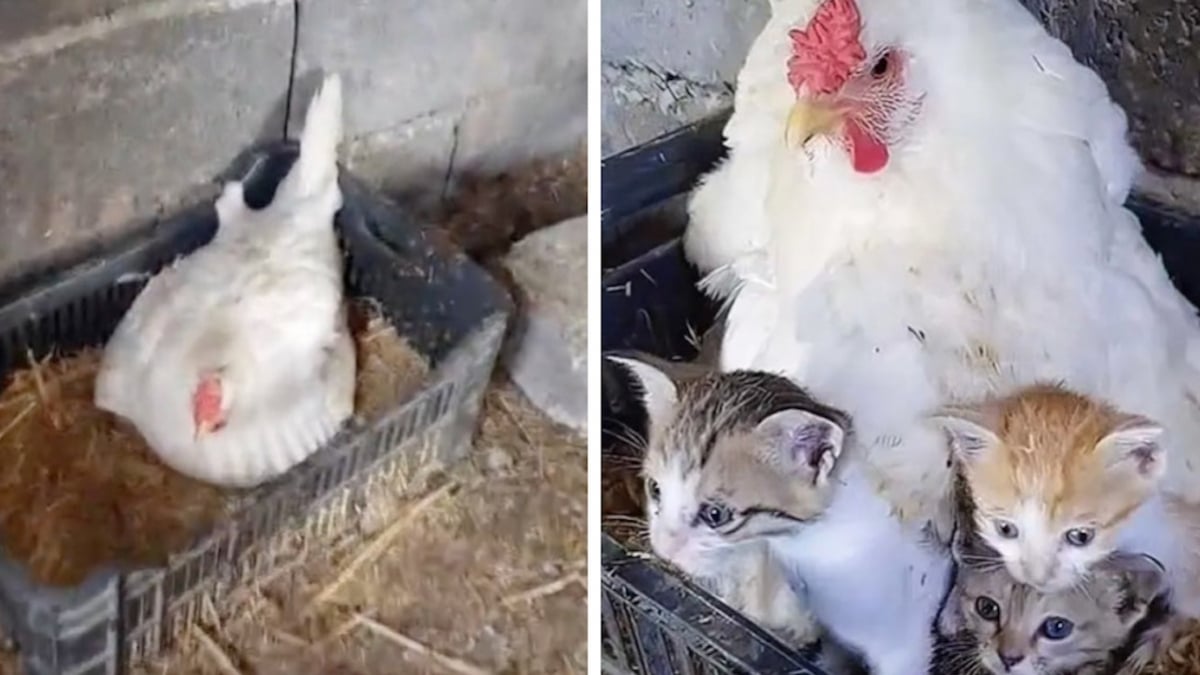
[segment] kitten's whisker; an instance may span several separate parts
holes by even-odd
[[[640,458],[614,454],[608,454],[603,459],[603,463],[612,466],[619,468],[640,468],[643,463]]]
[[[647,439],[637,430],[623,422],[617,421],[621,428],[615,429],[602,429],[602,434],[614,439],[640,452],[644,453],[648,445]]]
[[[603,521],[620,524],[646,526],[647,522],[646,519],[633,516],[617,514],[604,516]]]

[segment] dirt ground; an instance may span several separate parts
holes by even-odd
[[[363,514],[358,533],[332,542],[297,542],[296,564],[256,588],[241,589],[209,611],[169,654],[138,669],[140,673],[290,675],[430,673],[493,674],[586,673],[586,531],[587,457],[585,440],[542,415],[499,373],[486,397],[482,420],[468,461],[428,480],[428,490],[411,497],[377,494]],[[460,190],[437,216],[464,247],[484,263],[527,232],[586,211],[586,155],[582,149],[567,156],[540,161],[499,176],[472,176],[460,181]],[[15,653],[0,653],[0,673],[17,673]]]

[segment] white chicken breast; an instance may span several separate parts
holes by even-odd
[[[300,154],[268,207],[255,211],[245,205],[242,182],[228,183],[216,204],[219,226],[213,241],[154,277],[137,298],[108,342],[95,388],[95,405],[131,421],[162,461],[186,475],[224,486],[249,487],[283,474],[328,441],[352,413],[356,366],[354,346],[347,327],[343,298],[342,258],[332,223],[342,204],[335,154],[341,137],[341,83],[336,74],[328,78],[309,106],[301,139]]]
[[[1141,166],[1126,139],[1126,119],[1095,74],[1083,66],[1015,0],[778,0],[739,77],[735,111],[725,131],[731,156],[693,194],[684,250],[708,274],[704,289],[730,303],[721,356],[722,369],[757,368],[788,375],[854,417],[858,446],[900,515],[933,522],[948,535],[950,475],[945,437],[925,417],[939,406],[1042,380],[1054,380],[1164,423],[1168,466],[1165,489],[1195,501],[1200,495],[1200,331],[1193,308],[1175,289],[1123,203]]]

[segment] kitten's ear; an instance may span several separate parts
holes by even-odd
[[[955,573],[956,580],[950,588],[937,615],[935,624],[937,632],[943,637],[950,638],[955,636],[966,629],[961,607],[962,599],[962,592],[957,582],[957,577],[964,573],[959,568]]]
[[[951,540],[951,557],[961,575],[963,568],[971,568],[988,569],[1001,560],[1001,556],[975,531],[964,528],[961,524],[956,529]]]
[[[652,428],[661,426],[669,418],[678,401],[678,389],[671,377],[663,370],[651,364],[649,360],[626,353],[614,353],[605,355],[605,359],[625,369],[631,376],[641,390],[643,404],[646,410],[648,426]]]
[[[948,406],[939,409],[928,418],[943,429],[948,435],[951,447],[957,459],[965,464],[973,463],[984,450],[1000,442],[993,429],[994,423],[990,411],[974,407],[960,406]]]
[[[1144,615],[1147,608],[1154,599],[1167,590],[1168,582],[1165,569],[1157,559],[1149,555],[1121,552],[1115,552],[1099,564],[1110,573],[1114,575],[1121,585],[1124,603],[1117,609],[1127,621],[1137,621]]]
[[[771,462],[790,472],[801,475],[812,485],[819,486],[825,483],[844,446],[845,431],[834,421],[811,412],[798,409],[787,409],[768,416],[756,428],[756,432],[766,444],[765,452]]]
[[[956,525],[951,536],[950,548],[952,560],[957,564],[960,564],[966,554],[969,554],[968,545],[970,537],[970,533],[965,523],[960,522]]]
[[[1144,417],[1130,415],[1096,445],[1097,449],[1106,459],[1109,467],[1125,466],[1135,471],[1138,476],[1152,483],[1157,482],[1162,476],[1166,468],[1164,453],[1159,441],[1164,430],[1162,426]]]

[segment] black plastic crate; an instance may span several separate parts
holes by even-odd
[[[681,673],[701,675],[712,673],[748,675],[754,673],[817,675],[809,659],[790,649],[771,635],[699,587],[669,572],[646,556],[631,553],[605,533],[602,537],[602,662],[606,673],[672,674]]]
[[[686,223],[682,196],[726,154],[720,132],[729,115],[724,112],[602,161],[603,280],[601,298],[602,350],[634,349],[672,360],[688,360],[696,356],[695,338],[713,325],[715,306],[696,289],[698,273],[686,260],[677,237]],[[603,567],[605,654],[628,654],[621,667],[642,675],[668,675],[692,672],[820,672],[808,665],[809,670],[789,670],[772,659],[762,662],[745,658],[744,654],[768,654],[774,659],[780,645],[763,632],[722,628],[733,610],[689,584],[663,566],[642,559],[636,573],[621,570],[633,554],[606,534]],[[1191,216],[1135,195],[1128,204],[1140,219],[1147,242],[1160,254],[1172,280],[1194,305],[1200,298],[1200,269],[1193,262],[1200,257],[1200,216]],[[628,376],[607,361],[602,366],[602,423],[605,453],[630,451],[624,443],[614,442],[625,426],[644,431],[644,411],[628,390]],[[680,639],[687,645],[716,645],[716,657],[701,671],[670,657]],[[628,615],[619,621],[608,616],[618,604]],[[741,658],[731,670],[722,664],[729,654]],[[803,656],[791,652],[783,656],[804,664]],[[715,623],[696,619],[710,615],[720,617]]]
[[[289,530],[320,536],[345,529],[373,486],[405,480],[434,464],[449,465],[466,456],[511,310],[509,298],[490,276],[449,245],[439,231],[417,223],[405,212],[370,193],[360,181],[342,172],[344,204],[335,221],[344,258],[348,295],[370,297],[378,302],[386,319],[430,361],[431,369],[419,392],[371,422],[352,421],[322,449],[280,478],[239,498],[234,515],[186,551],[171,555],[165,567],[139,570],[100,569],[74,588],[49,588],[33,583],[22,566],[0,551],[0,619],[18,648],[24,668],[31,674],[108,675],[124,672],[130,663],[154,656],[196,617],[201,603],[269,574],[285,557],[280,548]],[[216,213],[209,202],[131,236],[53,274],[0,292],[0,376],[27,363],[27,348],[37,357],[104,344],[152,272],[210,240],[216,229]],[[254,208],[269,203],[279,181],[297,157],[294,143],[248,153],[247,203]]]

